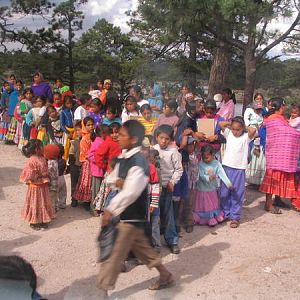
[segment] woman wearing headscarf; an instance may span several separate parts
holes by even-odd
[[[53,95],[52,90],[49,84],[45,81],[43,76],[42,73],[38,72],[36,72],[33,76],[33,84],[32,82],[31,89],[33,90],[33,94],[35,97],[39,96],[43,96],[51,100],[53,99]]]

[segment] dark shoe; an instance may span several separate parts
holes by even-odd
[[[185,229],[187,233],[192,233],[193,231],[193,225],[189,225],[188,227],[187,225]]]
[[[181,231],[181,227],[176,225],[176,232],[179,234]]]
[[[40,224],[30,224],[30,226],[32,229],[37,231],[41,229]]]
[[[86,211],[90,211],[90,202],[84,202],[83,204],[84,208]]]
[[[48,224],[46,223],[41,223],[40,225],[41,229],[47,229],[48,228]]]
[[[177,244],[173,245],[170,246],[171,253],[175,254],[179,254],[180,252],[180,250]]]
[[[77,207],[78,205],[78,201],[77,200],[73,200],[73,198],[71,202],[71,207]]]
[[[96,210],[90,210],[90,214],[94,217],[99,217],[100,215],[100,213]]]
[[[281,198],[282,197],[276,196],[275,196],[274,200],[274,204],[272,205],[283,208],[287,208],[287,209],[291,208],[291,206],[283,201]]]

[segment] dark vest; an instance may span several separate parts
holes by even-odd
[[[125,221],[136,220],[147,221],[147,211],[148,207],[147,203],[148,195],[148,184],[140,195],[136,200],[136,201],[126,208],[124,212],[121,214],[120,219]],[[129,170],[134,166],[138,166],[144,170],[145,176],[149,177],[149,168],[148,164],[146,160],[139,152],[129,158],[125,159],[126,158],[119,159],[119,175],[118,173],[119,178],[124,179],[126,178]]]

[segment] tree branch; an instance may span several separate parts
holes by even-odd
[[[299,26],[300,16],[300,11],[299,11],[296,18],[292,24],[286,32],[284,33],[277,39],[267,46],[259,53],[258,57],[262,57],[268,53],[272,48],[276,46],[280,43],[284,41],[294,29],[298,24]]]
[[[255,49],[257,49],[261,42],[266,31],[266,29],[268,22],[267,17],[264,22],[264,24],[262,28],[260,36],[257,41],[255,45]]]

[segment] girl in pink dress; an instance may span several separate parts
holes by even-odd
[[[49,223],[54,217],[54,212],[51,200],[49,196],[49,177],[47,161],[43,156],[43,145],[41,141],[36,139],[31,139],[22,149],[22,153],[29,158],[20,176],[20,181],[27,184],[28,188],[25,203],[22,212],[22,218],[30,223],[30,227],[35,230],[39,230],[42,228],[47,228]]]

